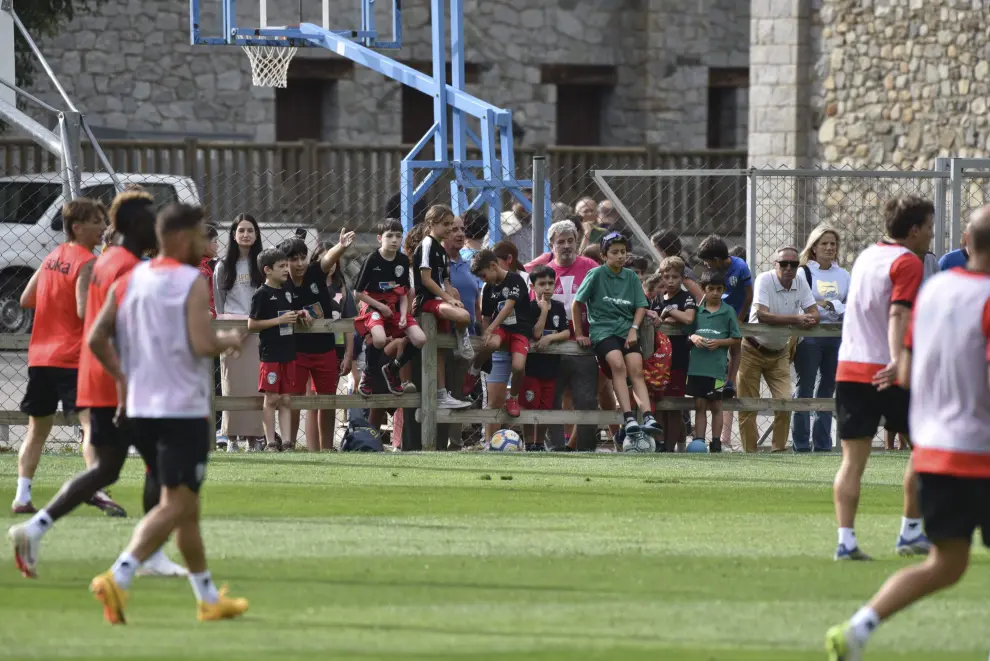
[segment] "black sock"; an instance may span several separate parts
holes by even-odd
[[[411,343],[407,344],[402,353],[395,361],[395,365],[400,368],[412,360],[420,349]]]

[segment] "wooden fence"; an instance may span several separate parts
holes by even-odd
[[[437,410],[437,351],[455,348],[455,338],[450,334],[438,335],[435,317],[426,313],[420,321],[428,341],[422,350],[422,379],[419,393],[413,394],[294,396],[290,398],[292,410],[367,408],[419,408],[423,450],[436,450],[438,424],[500,423],[517,425],[526,424],[617,424],[622,422],[622,412],[593,410],[522,411],[519,417],[511,417],[501,410]],[[834,398],[787,399],[757,398],[736,398],[723,401],[723,409],[733,411],[809,411],[830,410],[834,408]],[[743,336],[785,336],[838,337],[841,333],[841,324],[823,324],[807,329],[790,326],[768,326],[760,324],[740,324]],[[213,397],[213,411],[261,411],[263,399],[261,395],[240,397],[228,396]],[[317,320],[310,329],[300,329],[296,332],[354,332],[353,320]],[[551,345],[544,353],[563,355],[593,355],[592,351],[581,347],[574,340]],[[667,398],[654,403],[655,410],[693,410],[694,404],[691,398]],[[0,335],[0,350],[26,350],[30,335]],[[27,425],[27,415],[17,411],[0,411],[0,426]],[[215,321],[216,328],[246,328],[246,321]],[[56,414],[55,425],[76,425],[75,416]],[[652,353],[652,332],[643,333],[644,354]],[[682,327],[662,325],[658,328],[669,335],[683,334]],[[211,392],[213,387],[213,368],[211,363],[209,377]],[[473,338],[476,348],[480,347],[480,338]]]

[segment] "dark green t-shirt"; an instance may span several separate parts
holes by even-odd
[[[741,337],[735,310],[725,302],[721,302],[719,309],[713,313],[703,304],[699,304],[695,320],[689,332],[708,339],[733,339]],[[712,350],[696,347],[692,343],[690,353],[688,375],[709,377],[717,379],[725,379],[727,372],[727,361],[728,347],[722,347]]]
[[[624,339],[628,335],[637,308],[648,308],[648,303],[639,278],[633,271],[623,268],[618,274],[614,273],[606,266],[599,266],[589,271],[575,295],[575,300],[586,305],[590,329],[590,338],[593,343],[597,343],[610,336],[616,336]]]

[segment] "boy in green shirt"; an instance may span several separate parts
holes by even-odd
[[[624,415],[626,436],[635,438],[642,431],[655,435],[662,432],[652,413],[652,406],[643,373],[643,358],[639,344],[638,331],[648,309],[648,302],[643,292],[641,281],[633,271],[624,268],[627,252],[627,240],[621,233],[611,232],[601,239],[601,252],[606,264],[589,271],[576,293],[572,307],[572,317],[576,341],[583,347],[593,346],[599,365],[604,373],[611,376],[614,391]],[[627,378],[631,381],[633,393],[638,405],[645,412],[642,428],[637,422],[632,407]],[[590,338],[584,334],[580,304],[585,304],[590,327]]]
[[[711,453],[721,452],[722,412],[722,389],[725,384],[729,348],[741,346],[741,335],[734,309],[721,299],[725,286],[723,273],[710,271],[704,272],[698,282],[705,293],[703,304],[698,308],[688,341],[695,345],[691,348],[686,386],[686,394],[695,398],[695,439],[704,442],[706,427],[706,411],[712,411],[712,440],[708,448]]]

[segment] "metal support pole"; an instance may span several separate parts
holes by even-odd
[[[952,158],[950,164],[950,186],[951,192],[949,208],[948,225],[949,244],[952,249],[959,247],[961,240],[962,226],[962,184],[964,167],[961,159]]]
[[[745,239],[747,262],[749,267],[752,272],[756,272],[757,244],[757,237],[758,235],[756,227],[757,219],[757,188],[758,176],[755,169],[751,169],[747,176],[747,190],[746,235]]]
[[[123,191],[123,186],[110,162],[98,142],[84,116],[81,116],[81,120],[82,126],[98,158],[113,182],[116,190],[119,193]],[[195,167],[195,162],[192,166]]]
[[[57,90],[71,111],[78,112],[78,110],[73,103],[58,80],[50,66],[12,7],[10,7],[9,12],[13,18],[14,23],[49,77]]]
[[[946,253],[947,215],[947,199],[948,189],[947,180],[939,177],[935,182],[935,194],[934,235],[932,251],[940,257]],[[951,159],[943,157],[937,157],[934,169],[938,172],[950,172]]]
[[[545,225],[546,199],[546,156],[533,156],[532,183],[532,209],[531,216],[532,238],[532,257],[536,258],[544,252],[546,229]]]
[[[0,119],[4,119],[24,130],[34,142],[55,156],[61,156],[61,146],[60,137],[20,110],[0,97]]]
[[[81,172],[80,168],[81,122],[79,113],[67,111],[59,114],[59,123],[62,151],[63,194],[67,201],[81,196]]]

